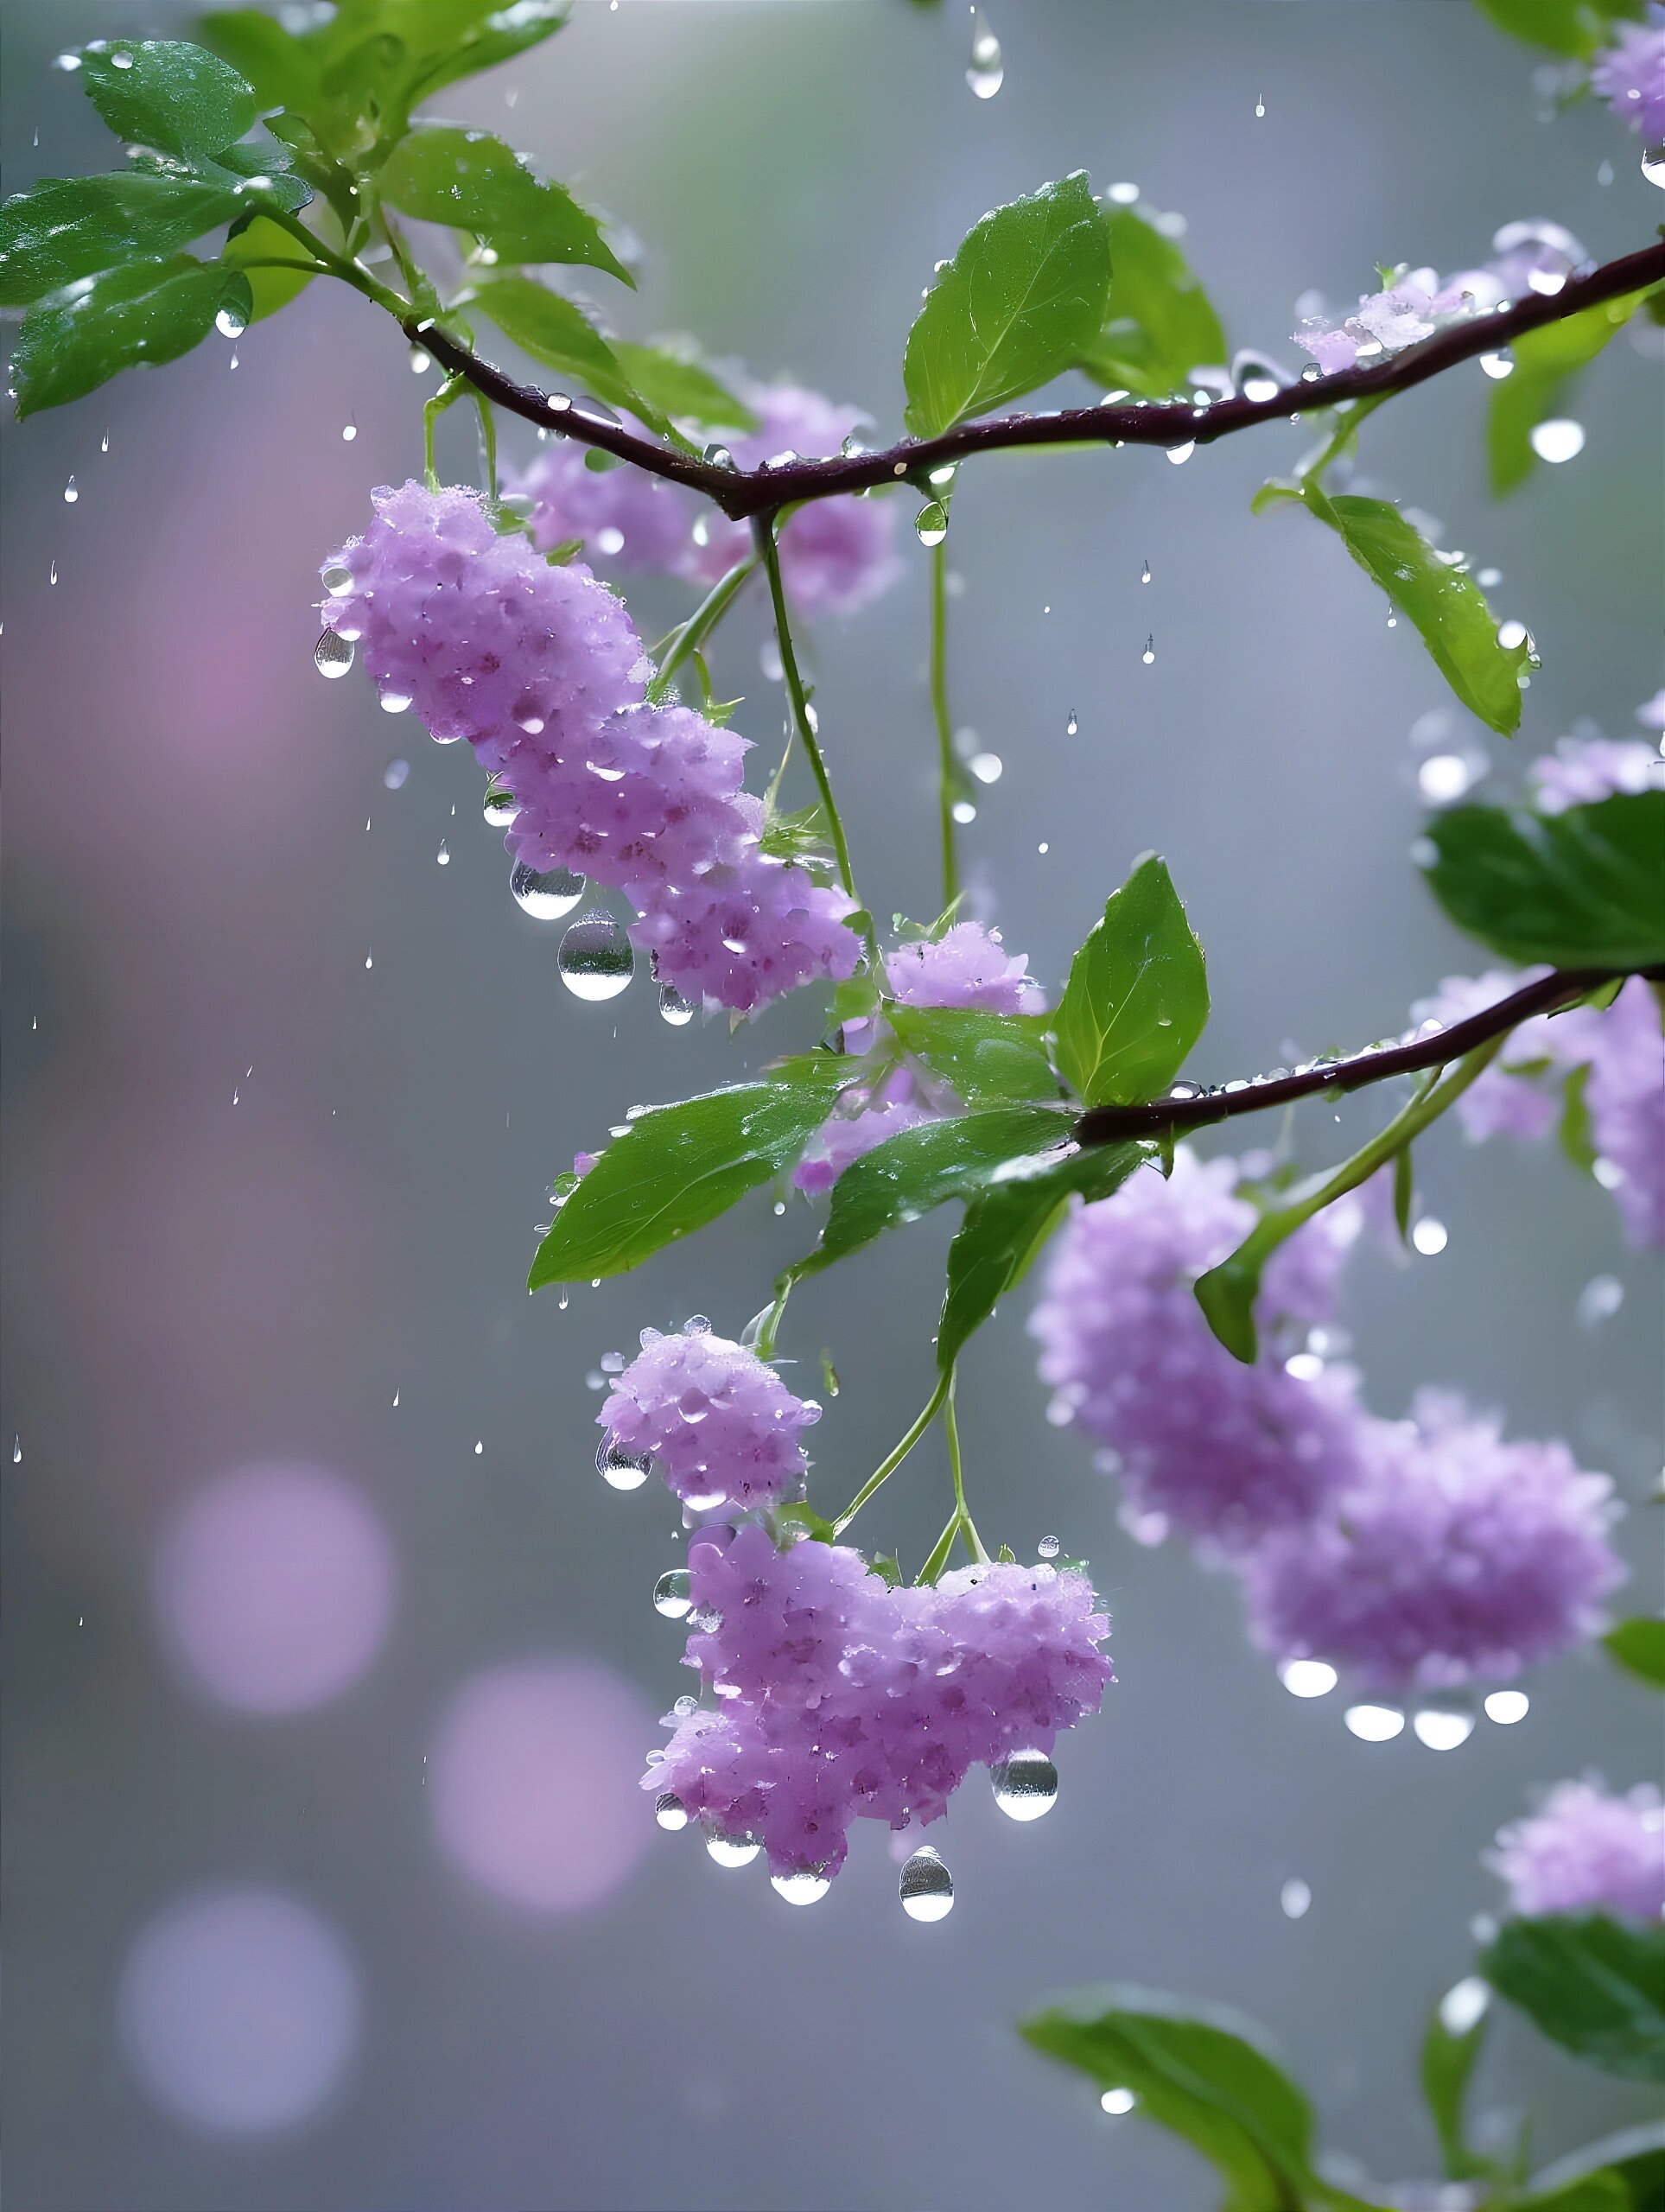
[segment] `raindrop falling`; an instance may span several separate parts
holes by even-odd
[[[1065,726],[1065,735],[1072,737],[1077,734],[1079,727],[1077,715],[1072,709],[1067,715]]]
[[[436,862],[441,868],[448,867],[451,857],[447,842],[442,837],[436,856]]]
[[[655,1815],[658,1825],[668,1832],[678,1832],[689,1825],[689,1816],[681,1802],[673,1792],[666,1791],[659,1795],[655,1801]]]
[[[652,1470],[653,1461],[651,1452],[632,1453],[608,1434],[599,1444],[594,1459],[598,1471],[611,1487],[624,1491],[635,1491],[645,1484]],[[658,1603],[658,1593],[656,1588],[654,1602]]]
[[[915,518],[914,528],[920,543],[928,548],[934,548],[943,544],[948,532],[948,518],[946,511],[939,501],[931,500],[920,508]]]
[[[49,571],[49,584],[55,587],[59,580],[59,571],[55,557],[50,562]]]
[[[1553,418],[1537,423],[1529,432],[1529,442],[1537,456],[1547,463],[1556,465],[1571,460],[1582,451],[1586,442],[1584,427],[1576,421],[1565,418]]]
[[[79,493],[75,477],[72,473],[67,480],[62,495],[65,504],[73,505],[78,502]]]
[[[1266,108],[1263,95],[1257,96],[1254,113],[1257,119],[1263,118],[1266,113]]]
[[[991,785],[999,780],[1003,770],[1003,763],[998,754],[984,751],[973,755],[968,764],[971,774],[980,782],[985,785]]]
[[[786,1874],[771,1875],[771,1885],[784,1900],[796,1906],[805,1906],[817,1902],[827,1894],[830,1887],[830,1879],[817,1869],[805,1868]]]
[[[1405,1726],[1405,1715],[1396,1708],[1373,1703],[1363,1703],[1348,1707],[1344,1717],[1348,1730],[1363,1741],[1375,1743],[1389,1741],[1400,1734]]]
[[[974,7],[972,40],[969,65],[966,72],[966,81],[975,97],[983,101],[993,98],[1001,89],[1003,80],[1003,60],[1000,42],[981,14]]]
[[[954,1902],[954,1885],[950,1872],[932,1847],[925,1845],[914,1852],[902,1866],[898,1891],[904,1910],[914,1920],[928,1923],[942,1920],[951,1910]]]
[[[1643,152],[1640,164],[1642,175],[1649,183],[1665,189],[1665,142],[1649,146]]]
[[[691,1022],[697,1010],[696,1004],[685,997],[671,985],[666,983],[660,986],[659,1009],[662,1019],[670,1026],[680,1027]]]
[[[1449,2036],[1459,2037],[1471,2031],[1489,2008],[1491,1994],[1490,1986],[1479,1976],[1468,1976],[1452,1986],[1439,2001],[1438,2013],[1440,2024]]]
[[[1153,640],[1153,634],[1147,634],[1147,644],[1141,656],[1142,662],[1147,665],[1152,664],[1155,658]]]
[[[524,863],[518,863],[511,873],[510,886],[512,896],[524,912],[537,920],[553,920],[569,914],[583,897],[587,886],[585,878],[562,868],[540,873]],[[578,995],[603,997],[613,995],[609,991],[583,993]]]
[[[675,1568],[664,1573],[654,1586],[652,1601],[656,1611],[667,1619],[681,1619],[688,1614],[691,1606],[690,1571],[685,1568]]]
[[[1019,1821],[1034,1821],[1050,1811],[1058,1799],[1058,1777],[1053,1759],[1037,1749],[1018,1751],[990,1770],[995,1802],[1005,1815]]]
[[[759,1843],[747,1838],[732,1838],[718,1834],[708,1836],[706,1847],[710,1857],[718,1866],[727,1868],[744,1867],[756,1859],[761,1847]]]
[[[364,965],[366,971],[373,969],[373,950],[367,950]]]
[[[594,1003],[615,998],[628,987],[634,969],[634,955],[627,936],[615,917],[599,908],[586,914],[569,925],[562,937],[557,958],[562,981],[575,995]]]
[[[1299,1878],[1293,1878],[1283,1883],[1280,1895],[1281,1906],[1286,1916],[1293,1920],[1301,1918],[1309,1909],[1312,1900],[1311,1886]]]
[[[1152,571],[1147,557],[1143,563],[1140,580],[1141,584],[1148,584],[1152,580]]]
[[[1515,357],[1510,350],[1506,347],[1480,356],[1480,366],[1487,376],[1495,380],[1500,380],[1508,377],[1515,368]]]
[[[399,757],[389,763],[384,772],[383,779],[384,787],[390,791],[397,791],[403,787],[409,777],[410,766],[408,760]]]
[[[336,679],[343,677],[353,668],[356,650],[353,642],[340,636],[333,629],[326,628],[321,634],[315,646],[313,659],[319,672],[327,678]]]
[[[22,1452],[20,1438],[15,1435],[13,1452],[11,1457],[13,1465],[21,1464],[23,1456]]]
[[[342,429],[340,434],[343,442],[349,442],[355,441],[358,435],[358,429],[355,423],[349,422]]]

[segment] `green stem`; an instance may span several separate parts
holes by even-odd
[[[1336,431],[1315,459],[1299,471],[1302,483],[1321,480],[1324,472],[1354,442],[1361,423],[1392,394],[1384,393],[1359,400],[1340,417]]]
[[[766,1361],[772,1358],[778,1332],[789,1297],[796,1279],[794,1272],[789,1269],[777,1280],[773,1304],[766,1310],[752,1348],[759,1359]]]
[[[947,690],[947,550],[945,539],[931,550],[930,687],[938,751],[938,792],[944,911],[952,908],[959,893],[953,799],[955,779],[951,722]]]
[[[698,648],[715,628],[740,590],[759,565],[759,556],[755,553],[731,566],[689,619],[672,632],[660,658],[657,674],[648,686],[647,697],[650,703],[659,703],[669,693],[674,671]]]
[[[964,1496],[962,1459],[956,1411],[954,1378],[951,1371],[944,1411],[944,1432],[955,1493],[956,1524],[963,1536],[969,1554],[975,1564],[988,1564],[988,1556],[969,1512]]]
[[[477,391],[474,395],[480,425],[486,495],[495,504],[499,497],[495,423],[490,402]]]
[[[961,1527],[960,1516],[956,1507],[917,1577],[918,1586],[934,1585],[944,1568]]]
[[[943,1407],[949,1393],[951,1377],[942,1376],[925,1407],[896,1446],[867,1480],[834,1524],[835,1534],[841,1534],[859,1511],[919,1442]]]
[[[426,485],[430,492],[440,489],[440,481],[435,464],[435,435],[438,416],[459,397],[466,387],[464,379],[453,373],[423,405],[424,467]]]
[[[828,771],[815,734],[793,645],[781,575],[773,514],[758,518],[754,531],[760,556],[767,571],[778,645],[794,725],[814,776],[834,848],[841,883],[848,896],[860,904],[844,830],[836,803]]]

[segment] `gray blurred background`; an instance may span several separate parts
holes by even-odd
[[[607,1489],[592,1465],[600,1357],[697,1309],[736,1333],[813,1217],[760,1197],[635,1278],[529,1301],[522,1287],[548,1180],[632,1103],[682,1095],[810,1039],[814,1014],[789,1001],[731,1042],[721,1025],[672,1032],[642,980],[616,1006],[587,1006],[562,988],[558,934],[519,913],[478,772],[311,664],[320,557],[420,464],[419,387],[397,337],[360,300],[323,286],[270,324],[4,434],[9,868],[6,1401],[9,2200],[20,2212],[568,2212],[568,2208],[1201,2208],[1213,2200],[1190,2156],[1026,2053],[1013,2019],[1052,1989],[1119,1976],[1242,2006],[1312,2086],[1328,2143],[1386,2177],[1429,2172],[1413,2050],[1426,2008],[1471,1957],[1471,1920],[1497,1904],[1478,1853],[1538,1785],[1592,1767],[1627,1785],[1658,1767],[1655,1707],[1600,1662],[1533,1680],[1527,1721],[1439,1755],[1341,1727],[1338,1698],[1303,1705],[1244,1647],[1232,1590],[1176,1552],[1140,1552],[1081,1440],[1047,1426],[1020,1314],[1008,1310],[979,1345],[963,1416],[979,1519],[1021,1552],[1048,1532],[1092,1561],[1113,1612],[1120,1684],[1063,1752],[1053,1815],[1019,1828],[976,1777],[933,1832],[958,1882],[953,1916],[920,1928],[899,1912],[883,1832],[864,1827],[829,1899],[791,1910],[667,1835],[634,1789],[656,1717],[683,1687],[679,1637],[647,1602],[677,1552],[662,1492]],[[444,111],[505,130],[645,241],[641,293],[606,302],[626,333],[688,332],[761,372],[791,370],[895,430],[902,340],[931,267],[984,208],[1080,165],[1185,213],[1187,245],[1236,343],[1291,361],[1293,301],[1350,298],[1407,257],[1451,269],[1516,216],[1552,216],[1598,257],[1636,246],[1660,219],[1620,128],[1589,105],[1550,120],[1532,59],[1458,0],[1005,0],[1003,89],[974,99],[966,10],[899,0],[581,0],[569,30],[511,71],[445,96]],[[964,836],[986,909],[1054,985],[1106,893],[1142,849],[1160,847],[1208,946],[1216,1010],[1198,1071],[1214,1080],[1398,1026],[1411,999],[1477,957],[1440,921],[1407,860],[1421,818],[1409,732],[1450,704],[1414,637],[1324,533],[1247,503],[1309,434],[1282,427],[1173,467],[1156,452],[997,458],[966,474],[951,548],[956,716],[1006,764]],[[1638,1501],[1657,1468],[1656,1278],[1553,1148],[1467,1150],[1452,1128],[1419,1148],[1426,1202],[1450,1227],[1440,1256],[1399,1266],[1372,1252],[1347,1294],[1372,1402],[1389,1414],[1432,1377],[1566,1437]],[[1471,551],[1544,657],[1489,790],[1586,715],[1624,734],[1655,684],[1661,526],[1656,368],[1622,339],[1586,379],[1588,446],[1496,505],[1482,474],[1484,380],[1477,367],[1403,398],[1370,424],[1372,480]],[[934,906],[924,555],[875,607],[814,636],[821,721],[867,891],[879,912]],[[816,1433],[817,1497],[841,1502],[925,1393],[945,1221],[892,1241],[796,1299],[783,1348],[843,1389]],[[173,32],[168,7],[16,0],[5,19],[7,183],[105,163],[61,47],[103,33]],[[1631,2095],[1505,2025],[1480,2081],[1484,2106],[1535,2106],[1545,2158],[1639,2111]],[[238,1691],[234,1673],[274,1548],[319,1567],[319,1622]],[[723,633],[714,671],[770,747],[782,714],[748,604]],[[935,1446],[863,1519],[916,1562],[947,1497]],[[1655,1602],[1656,1519],[1640,1508],[1624,1529],[1636,1610]],[[645,634],[689,603],[665,584],[637,592]],[[1310,1109],[1298,1143],[1314,1162],[1346,1135]],[[475,467],[463,410],[447,419],[448,466]],[[1597,1326],[1574,1317],[1586,1285],[1611,1276]]]

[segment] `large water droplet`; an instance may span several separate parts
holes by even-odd
[[[1476,1724],[1473,1713],[1452,1707],[1431,1707],[1416,1712],[1412,1724],[1414,1735],[1426,1747],[1438,1751],[1449,1751],[1458,1747],[1468,1739]]]
[[[818,1870],[806,1867],[786,1874],[771,1875],[771,1885],[778,1895],[788,1903],[798,1906],[812,1904],[824,1897],[830,1888],[830,1879]]]
[[[410,696],[391,689],[382,690],[379,695],[379,702],[382,710],[391,715],[401,714],[409,710],[411,704]]]
[[[1297,1698],[1310,1699],[1326,1694],[1335,1688],[1338,1678],[1337,1670],[1326,1662],[1312,1659],[1297,1659],[1284,1662],[1279,1669],[1280,1678],[1287,1689]]]
[[[215,317],[215,327],[222,336],[232,339],[240,337],[247,328],[248,318],[241,308],[233,304],[228,303],[218,308]]]
[[[1044,1560],[1056,1560],[1062,1548],[1059,1540],[1055,1535],[1047,1535],[1041,1538],[1037,1547],[1039,1557]]]
[[[731,1838],[718,1834],[707,1837],[707,1851],[717,1866],[728,1868],[743,1867],[756,1859],[761,1847],[758,1842],[748,1838]]]
[[[345,563],[339,561],[332,561],[325,565],[321,571],[321,579],[327,592],[331,596],[339,597],[346,595],[353,589],[353,579],[352,571]]]
[[[966,72],[966,81],[976,98],[985,100],[994,98],[1003,83],[1003,60],[1000,42],[978,10],[973,9],[973,37],[969,65]]]
[[[1072,709],[1067,715],[1065,726],[1065,735],[1072,737],[1077,734],[1079,727],[1078,717]]]
[[[1642,156],[1640,164],[1642,175],[1649,182],[1659,188],[1665,188],[1665,142],[1648,146]]]
[[[904,1910],[914,1920],[929,1923],[941,1920],[951,1910],[954,1902],[954,1884],[950,1872],[932,1847],[922,1846],[907,1859],[900,1872],[899,1891]]]
[[[1237,352],[1230,365],[1232,387],[1246,399],[1255,403],[1273,400],[1289,380],[1286,372],[1265,356],[1249,349]]]
[[[1037,1749],[1018,1751],[990,1770],[995,1805],[1010,1818],[1021,1821],[1035,1821],[1052,1809],[1057,1799],[1059,1781],[1053,1759]]]
[[[1110,2117],[1122,2117],[1132,2112],[1137,2104],[1136,2094],[1130,2088],[1115,2086],[1106,2089],[1101,2095],[1100,2101],[1101,2109]]]
[[[319,672],[327,678],[336,679],[345,676],[353,666],[356,648],[352,642],[339,636],[334,630],[326,628],[321,634],[315,645],[313,658]]]
[[[1495,380],[1500,380],[1508,377],[1515,368],[1515,357],[1510,350],[1506,347],[1479,356],[1480,366],[1487,376]]]
[[[408,760],[399,758],[391,761],[384,771],[383,780],[384,787],[390,791],[397,791],[403,787],[409,777],[410,766]]]
[[[653,1462],[651,1452],[632,1452],[609,1435],[605,1437],[598,1446],[595,1460],[597,1469],[609,1485],[618,1490],[627,1491],[640,1488],[652,1471]]]
[[[79,496],[75,477],[73,474],[67,479],[63,493],[63,499],[66,504],[73,505],[77,503]]]
[[[1525,1718],[1529,1708],[1529,1699],[1524,1692],[1510,1689],[1494,1692],[1487,1695],[1484,1702],[1484,1709],[1488,1719],[1498,1725],[1514,1726]]]
[[[697,1010],[696,1003],[686,998],[671,985],[667,983],[660,986],[659,1009],[663,1020],[673,1027],[683,1027],[691,1022]]]
[[[503,829],[512,825],[520,812],[520,804],[514,792],[499,787],[487,789],[483,800],[483,818],[488,825]]]
[[[674,1792],[666,1791],[659,1795],[655,1800],[655,1816],[658,1825],[668,1832],[678,1832],[689,1825],[689,1815],[681,1801]]]
[[[518,863],[511,874],[511,891],[517,902],[526,913],[539,920],[554,920],[569,913],[581,901],[587,887],[586,879],[562,868],[541,873],[524,863]],[[581,991],[579,995],[609,996],[611,992],[588,993]],[[613,926],[611,916],[599,917]],[[587,922],[597,917],[586,917]]]
[[[674,1568],[663,1573],[655,1585],[652,1595],[653,1608],[663,1617],[670,1619],[680,1619],[687,1616],[690,1609],[690,1575],[688,1568]]]
[[[1344,1717],[1347,1729],[1361,1740],[1370,1743],[1386,1742],[1397,1737],[1405,1726],[1405,1717],[1402,1712],[1391,1707],[1372,1703],[1362,1703],[1347,1707]]]
[[[1580,423],[1566,418],[1554,418],[1539,423],[1528,433],[1531,447],[1540,459],[1552,465],[1566,462],[1582,452],[1586,441],[1586,433]]]
[[[1189,441],[1166,449],[1167,460],[1173,465],[1181,465],[1188,460],[1195,449],[1195,441]]]
[[[944,542],[948,530],[948,518],[946,511],[939,501],[931,500],[920,508],[915,518],[914,527],[920,543],[928,548],[935,548]]]

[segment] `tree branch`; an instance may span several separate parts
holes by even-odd
[[[465,377],[487,400],[547,429],[603,449],[657,477],[699,491],[734,519],[748,518],[784,505],[872,489],[982,452],[1083,442],[1172,446],[1207,442],[1259,423],[1412,388],[1469,358],[1501,350],[1522,334],[1665,279],[1665,241],[1573,276],[1553,295],[1529,293],[1504,309],[1452,324],[1414,346],[1374,362],[1286,387],[1265,400],[1234,397],[1197,410],[1187,401],[1137,402],[997,417],[967,423],[931,439],[906,440],[880,451],[743,471],[725,467],[643,436],[609,419],[578,410],[568,397],[520,385],[413,310],[401,320],[406,334],[449,372]]]
[[[1084,1147],[1175,1134],[1320,1096],[1345,1093],[1381,1081],[1446,1065],[1535,1015],[1570,1005],[1630,972],[1640,972],[1650,982],[1665,981],[1665,967],[1636,971],[1592,969],[1552,971],[1475,1015],[1406,1043],[1369,1050],[1344,1060],[1321,1061],[1287,1077],[1129,1105],[1109,1105],[1090,1109],[1077,1119],[1073,1135]]]

